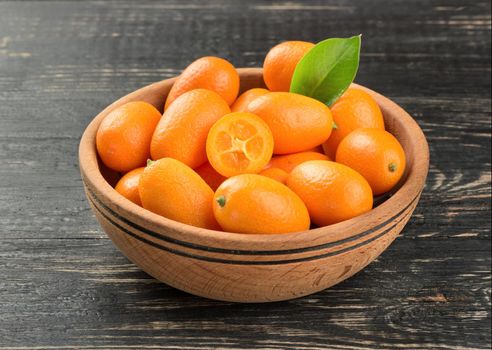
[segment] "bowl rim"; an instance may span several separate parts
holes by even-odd
[[[171,86],[176,78],[170,78],[143,87],[120,98],[101,111],[87,126],[81,138],[79,148],[79,165],[84,186],[102,207],[108,208],[107,203],[112,203],[116,209],[112,211],[127,223],[136,223],[137,227],[146,229],[150,232],[157,232],[166,241],[194,249],[230,254],[249,255],[272,255],[302,253],[327,248],[337,244],[354,241],[383,227],[403,213],[418,200],[425,183],[429,165],[429,150],[425,135],[415,120],[404,110],[393,101],[372,90],[357,84],[352,84],[371,94],[377,101],[384,113],[396,113],[412,138],[408,140],[414,150],[418,146],[419,152],[414,154],[409,167],[407,158],[407,176],[399,189],[380,205],[359,216],[331,225],[298,232],[278,234],[249,234],[218,231],[200,228],[172,220],[151,212],[137,205],[118,194],[105,179],[99,169],[95,140],[96,133],[100,123],[109,112],[126,102],[145,99],[152,92],[158,92]],[[246,79],[263,74],[261,68],[237,68],[239,74]],[[173,234],[180,231],[180,235]],[[165,95],[161,98],[164,102]],[[272,250],[272,246],[277,248]]]

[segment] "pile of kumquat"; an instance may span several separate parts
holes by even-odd
[[[190,64],[176,80],[165,100],[163,115],[152,105],[143,101],[130,102],[111,111],[100,124],[96,139],[97,152],[104,164],[122,175],[114,189],[130,201],[164,217],[198,227],[237,233],[284,233],[308,230],[311,226],[323,226],[337,223],[367,212],[373,208],[373,198],[388,192],[400,181],[405,169],[405,153],[397,139],[386,130],[382,113],[374,98],[362,88],[350,86],[358,67],[360,36],[347,39],[328,39],[316,45],[299,41],[286,41],[272,48],[266,56],[263,66],[263,76],[266,88],[254,88],[240,93],[240,77],[234,66],[226,60],[216,57],[203,57]],[[351,59],[345,62],[335,59],[343,53]]]

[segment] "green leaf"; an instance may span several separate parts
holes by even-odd
[[[293,75],[290,88],[290,92],[301,94],[310,97],[314,98],[330,106],[341,96],[350,85],[354,79],[356,75],[359,63],[359,58],[361,42],[361,35],[348,38],[333,38],[322,41],[308,51],[297,65]]]

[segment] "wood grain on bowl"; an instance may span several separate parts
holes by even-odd
[[[387,129],[398,138],[404,149],[407,157],[407,169],[400,183],[387,200],[366,214],[340,223],[303,232],[273,235],[248,235],[206,230],[179,223],[152,213],[121,197],[108,183],[99,169],[97,153],[95,147],[95,134],[102,119],[114,108],[129,101],[144,100],[162,110],[165,97],[174,82],[170,79],[147,86],[120,99],[101,112],[88,126],[81,140],[79,152],[81,173],[87,197],[92,208],[103,229],[123,253],[146,272],[163,282],[190,293],[214,299],[241,302],[260,302],[286,300],[310,294],[327,288],[355,274],[381,254],[398,235],[410,218],[417,204],[426,179],[429,163],[429,153],[426,139],[416,122],[400,107],[388,99],[368,89],[362,87],[374,97],[382,109]],[[242,91],[255,87],[264,87],[261,68],[239,69]]]

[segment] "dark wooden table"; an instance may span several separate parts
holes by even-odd
[[[491,10],[489,0],[467,1],[444,0],[326,1],[179,1],[169,2],[0,2],[0,349],[115,349],[160,348],[371,349],[489,349],[491,344],[491,237],[491,54]],[[78,170],[77,149],[81,133],[94,115],[113,100],[139,87],[178,74],[189,62],[202,55],[217,55],[229,59],[237,66],[260,66],[269,47],[285,39],[302,39],[316,42],[327,37],[344,37],[363,32],[361,64],[357,81],[393,98],[415,117],[427,135],[431,151],[431,165],[427,186],[415,214],[403,233],[379,259],[356,276],[328,290],[298,300],[268,304],[238,304],[210,301],[181,292],[151,279],[120,254],[98,226],[85,199]]]

